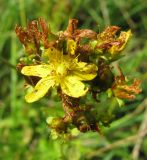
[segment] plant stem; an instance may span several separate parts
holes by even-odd
[[[12,67],[11,72],[11,86],[10,84],[11,96],[10,104],[11,106],[13,116],[15,114],[16,104],[16,93],[17,95],[16,88],[17,80],[17,76],[16,69],[15,71]],[[12,66],[16,65],[16,61],[17,57],[16,56],[16,49],[17,51],[16,46],[16,41],[15,36],[16,35],[12,34],[11,43],[11,53],[10,64],[14,65]]]
[[[80,111],[79,104],[79,99],[70,97],[62,92],[60,89],[59,92],[57,93],[59,93],[62,100],[63,110],[64,108],[65,114],[65,120],[72,120],[74,116],[76,113],[76,112]]]

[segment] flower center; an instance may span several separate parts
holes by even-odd
[[[57,66],[56,73],[60,76],[65,76],[67,73],[67,69],[64,63],[61,63],[61,64]]]

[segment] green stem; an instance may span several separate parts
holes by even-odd
[[[11,68],[16,70],[16,65],[14,65],[7,61],[5,58],[1,57],[0,58],[0,62],[4,63],[5,64]]]
[[[16,91],[17,77],[16,69],[15,71],[12,67],[11,72],[11,73],[10,77],[11,75],[11,80],[10,85],[11,83],[10,87],[11,95],[10,103],[12,111],[12,115],[13,114],[15,113],[16,105],[16,95],[17,97],[16,93],[17,95]],[[16,46],[16,38],[14,34],[12,34],[11,41],[11,53],[10,64],[13,64],[11,65],[16,66],[16,58],[17,60],[16,54],[17,50],[16,52],[17,49],[16,48],[17,44]]]
[[[24,0],[19,0],[19,4],[20,14],[20,18],[21,24],[22,26],[26,26],[26,18],[25,9],[25,5]]]

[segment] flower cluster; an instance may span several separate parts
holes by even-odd
[[[45,96],[51,88],[56,89],[58,94],[61,98],[65,115],[64,117],[50,117],[47,122],[50,128],[52,128],[52,133],[57,137],[60,135],[72,133],[73,129],[76,129],[82,132],[93,131],[99,131],[99,125],[101,120],[97,118],[97,114],[93,106],[89,107],[86,103],[81,102],[82,97],[89,95],[93,95],[95,101],[98,103],[96,96],[104,92],[111,93],[111,97],[122,99],[134,99],[136,94],[141,92],[139,80],[134,80],[134,84],[128,85],[125,77],[121,71],[121,75],[115,75],[111,66],[110,68],[110,64],[123,56],[122,52],[131,36],[131,31],[122,31],[119,35],[117,34],[120,28],[116,26],[108,26],[103,32],[99,33],[89,29],[77,29],[78,20],[74,19],[70,19],[66,30],[53,34],[43,18],[41,18],[37,21],[33,21],[28,24],[26,28],[16,26],[15,30],[20,42],[24,45],[25,51],[25,55],[20,60],[17,67],[20,72],[24,75],[29,90],[25,97],[26,101],[29,103],[35,102]]]

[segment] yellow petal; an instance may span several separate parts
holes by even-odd
[[[67,76],[63,81],[61,84],[61,88],[64,93],[72,97],[73,97],[77,98],[85,95],[88,90],[88,88],[85,88],[85,85],[75,77],[69,76]]]
[[[54,84],[54,79],[53,81],[52,77],[45,77],[47,78],[42,78],[36,85],[32,92],[27,94],[25,97],[26,101],[29,103],[35,102],[36,101],[43,97],[48,91],[50,87],[52,87]]]
[[[123,50],[126,44],[131,36],[132,35],[131,30],[126,31],[128,32],[121,32],[119,39],[122,40],[120,39],[124,40],[124,41],[123,45],[119,48],[119,51]]]
[[[68,40],[67,43],[67,51],[69,55],[74,55],[75,54],[76,46],[76,42],[73,40]]]
[[[53,63],[60,62],[58,61],[62,60],[63,56],[63,53],[59,50],[53,47],[48,48],[44,53],[43,52],[44,56],[48,56],[49,58],[49,62]]]
[[[84,62],[81,62],[77,63],[78,66],[75,71],[74,69],[73,72],[72,72],[74,76],[75,76],[80,80],[91,80],[96,77],[98,68],[95,64],[88,64]]]
[[[26,66],[22,68],[21,73],[28,76],[34,76],[41,77],[45,77],[50,74],[52,70],[51,71],[51,66],[49,65],[36,65],[34,66]]]

